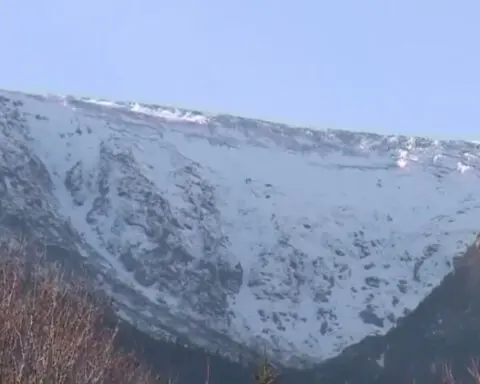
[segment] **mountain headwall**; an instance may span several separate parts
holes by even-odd
[[[415,307],[452,269],[452,259],[473,237],[480,208],[479,195],[480,144],[330,130],[318,131],[225,115],[209,116],[197,112],[133,103],[118,103],[69,97],[45,96],[2,91],[0,95],[0,225],[4,236],[17,232],[35,239],[55,258],[72,265],[87,263],[93,280],[115,300],[120,316],[156,338],[183,339],[234,358],[266,349],[273,359],[287,364],[314,363],[336,355],[367,335],[384,334]]]

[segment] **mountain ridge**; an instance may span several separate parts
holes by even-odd
[[[368,336],[360,342],[345,349],[341,354],[318,365],[309,373],[318,378],[319,382],[365,384],[373,382],[380,383],[393,383],[418,382],[427,383],[450,382],[475,383],[479,380],[474,375],[479,369],[480,344],[479,329],[480,319],[478,291],[480,279],[479,269],[480,253],[480,244],[476,241],[468,247],[458,258],[453,271],[447,274],[425,299],[395,327],[382,336]]]
[[[120,316],[157,338],[185,338],[200,346],[217,349],[233,358],[266,348],[273,359],[288,365],[317,362],[340,353],[344,348],[372,334],[385,333],[413,309],[451,269],[453,256],[467,244],[476,231],[475,220],[480,204],[477,200],[480,145],[471,142],[438,140],[331,130],[317,131],[224,115],[206,116],[198,112],[132,103],[105,103],[90,99],[46,96],[0,91],[1,223],[5,233],[20,231],[34,235],[62,256],[89,262],[96,280],[118,305]]]

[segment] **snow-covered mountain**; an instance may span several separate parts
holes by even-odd
[[[294,365],[301,361],[322,361],[369,334],[387,332],[401,316],[414,308],[451,269],[452,258],[472,241],[480,211],[480,143],[328,130],[318,131],[226,115],[213,115],[159,106],[0,91],[0,223],[3,233],[21,232],[40,240],[57,258],[88,263],[104,290],[114,298],[121,316],[156,337],[182,337],[194,343],[234,357],[246,350],[260,350],[265,345],[276,361]]]

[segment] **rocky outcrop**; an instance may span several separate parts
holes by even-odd
[[[450,366],[453,376],[464,383],[473,381],[468,371],[473,358],[480,358],[480,250],[476,242],[460,257],[456,259],[454,271],[446,276],[440,284],[408,315],[400,321],[398,325],[383,336],[369,336],[359,343],[349,347],[338,356],[319,365],[313,371],[320,383],[337,384],[360,384],[383,383],[387,384],[414,383],[440,383],[446,367]]]
[[[480,166],[480,145],[458,141],[444,141],[333,130],[317,131],[232,116],[204,116],[199,113],[131,103],[111,103],[67,97],[52,97],[0,91],[0,235],[9,237],[12,232],[37,240],[55,258],[72,266],[87,265],[93,279],[116,301],[120,317],[157,338],[180,339],[237,358],[267,349],[272,360],[296,366],[314,363],[333,356],[368,335],[385,334],[451,271],[453,254],[472,236],[480,208],[477,194]]]

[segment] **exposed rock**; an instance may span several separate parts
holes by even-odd
[[[363,384],[380,383],[384,384],[417,383],[441,383],[446,363],[450,366],[453,376],[463,383],[474,382],[468,371],[472,358],[480,358],[480,275],[480,250],[476,244],[469,247],[465,254],[457,258],[456,270],[445,277],[441,284],[437,287],[408,315],[400,321],[398,326],[389,331],[385,336],[369,336],[359,343],[349,347],[338,356],[321,364],[312,371],[322,380],[318,383],[339,384]]]
[[[478,188],[480,165],[480,146],[474,143],[332,130],[317,131],[232,116],[209,116],[190,111],[131,103],[108,103],[70,97],[42,96],[0,91],[0,235],[6,237],[16,233],[33,239],[72,269],[87,268],[93,281],[114,299],[120,316],[156,338],[183,339],[231,357],[252,356],[264,349],[276,362],[312,364],[333,356],[368,335],[384,334],[421,301],[452,269],[452,258],[465,242],[470,242],[479,217]]]

